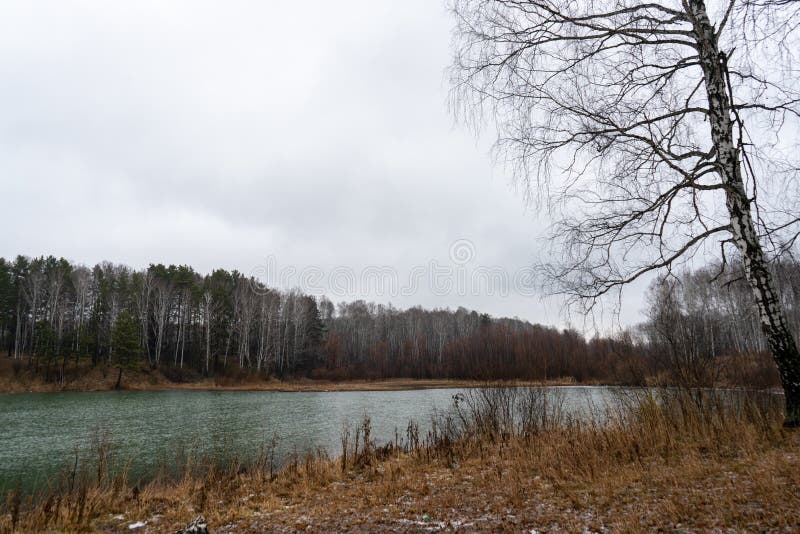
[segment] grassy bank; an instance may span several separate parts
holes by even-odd
[[[132,487],[123,476],[112,477],[93,472],[65,478],[60,487],[29,501],[8,496],[0,522],[0,532],[58,531],[161,532],[176,530],[202,512],[213,532],[316,531],[423,531],[427,529],[458,531],[571,531],[609,529],[616,532],[682,529],[790,530],[800,528],[800,433],[782,429],[779,408],[754,397],[732,403],[682,394],[631,399],[602,414],[605,423],[575,421],[565,417],[558,397],[529,390],[477,390],[459,398],[456,409],[439,418],[431,434],[420,436],[412,424],[391,444],[379,447],[371,441],[370,420],[342,432],[343,456],[331,459],[322,453],[293,458],[277,472],[267,458],[246,467],[234,463],[226,469],[206,469],[201,461],[188,466],[179,481],[156,480],[142,487]]]
[[[120,388],[124,390],[146,391],[165,390],[296,391],[379,391],[444,388],[478,387],[488,385],[508,385],[513,382],[451,379],[424,379],[402,378],[375,380],[343,380],[339,381],[302,378],[289,378],[282,380],[250,374],[243,374],[228,376],[222,375],[209,378],[193,372],[164,372],[158,369],[138,368],[123,370]],[[116,386],[118,368],[104,364],[92,365],[90,360],[84,359],[76,367],[72,362],[63,380],[56,378],[56,370],[51,371],[50,378],[42,368],[36,372],[23,366],[14,367],[12,359],[0,358],[0,393],[75,391],[110,391]],[[575,383],[570,377],[545,382],[513,381],[514,385],[563,385]]]

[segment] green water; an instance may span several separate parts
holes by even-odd
[[[110,442],[113,464],[117,468],[125,462],[132,478],[152,476],[159,466],[176,466],[189,450],[195,456],[226,462],[234,454],[243,459],[251,458],[269,443],[273,435],[277,436],[276,460],[286,459],[287,454],[321,448],[333,455],[339,454],[342,426],[360,421],[366,413],[371,417],[374,437],[379,444],[394,440],[396,427],[402,437],[411,418],[418,423],[423,437],[434,411],[450,408],[455,389],[372,392],[242,392],[186,391],[0,394],[0,490],[17,487],[30,491],[56,481],[60,473],[71,470],[77,455],[80,465],[97,455],[92,452],[98,441]],[[611,394],[604,388],[560,388],[573,406],[602,402]]]

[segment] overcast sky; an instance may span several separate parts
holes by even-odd
[[[203,274],[218,266],[274,279],[275,271],[316,272],[314,287],[327,284],[337,267],[351,269],[357,280],[368,266],[394,266],[402,289],[416,276],[413,268],[449,267],[454,276],[473,276],[477,266],[502,267],[511,278],[535,260],[546,220],[526,208],[502,169],[491,165],[488,138],[477,139],[465,128],[454,125],[448,110],[446,68],[449,61],[451,19],[439,0],[366,0],[286,2],[226,1],[37,2],[4,0],[0,6],[0,170],[5,228],[0,241],[0,256],[54,254],[88,266],[105,259],[139,268],[153,262],[190,264]],[[376,295],[359,283],[352,294],[334,294],[335,301],[362,297],[399,306],[466,307],[502,316],[518,316],[545,324],[565,325],[557,304],[513,290],[458,290],[436,289],[418,277],[415,290]],[[621,322],[638,321],[642,301],[633,291]],[[289,286],[304,283],[288,275]]]

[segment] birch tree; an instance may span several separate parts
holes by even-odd
[[[250,338],[253,325],[253,321],[256,311],[256,296],[252,289],[251,281],[243,277],[237,279],[237,283],[233,298],[234,308],[234,323],[236,331],[238,334],[238,351],[239,367],[244,369],[245,363],[250,366]]]
[[[478,126],[489,116],[498,131],[497,153],[512,165],[530,198],[547,207],[555,222],[551,230],[557,259],[542,266],[548,292],[568,296],[568,302],[590,310],[601,299],[651,272],[670,269],[689,260],[700,251],[721,258],[723,268],[732,254],[740,259],[759,312],[761,326],[780,373],[786,400],[785,425],[800,426],[800,356],[767,263],[791,250],[798,237],[800,217],[797,134],[800,129],[800,85],[793,59],[800,47],[800,2],[789,0],[669,0],[657,3],[638,0],[451,0],[456,19],[454,60],[452,69],[453,95],[460,116]]]
[[[205,341],[205,356],[204,371],[207,376],[209,375],[209,369],[211,350],[211,333],[212,315],[216,310],[216,304],[210,290],[207,289],[203,292],[201,302],[202,302],[203,320],[205,335],[204,337]]]
[[[83,329],[89,305],[92,274],[90,270],[83,266],[79,266],[72,270],[71,277],[75,295],[74,308],[74,336],[73,349],[76,355],[76,362],[81,349]]]
[[[133,286],[133,294],[132,298],[135,311],[135,315],[138,319],[140,327],[140,342],[142,349],[146,355],[148,364],[152,365],[152,360],[149,340],[150,308],[150,303],[153,292],[154,279],[151,270],[146,270],[135,274]]]
[[[154,361],[155,365],[159,365],[164,342],[165,334],[168,324],[169,315],[172,305],[172,299],[174,287],[171,281],[160,278],[155,278],[153,286],[153,313],[155,321],[156,336]]]
[[[30,271],[22,287],[24,296],[27,303],[30,316],[30,330],[31,334],[30,359],[36,354],[37,348],[35,332],[37,323],[39,320],[39,313],[40,303],[44,289],[45,277],[41,267],[42,260],[35,260],[31,262]]]

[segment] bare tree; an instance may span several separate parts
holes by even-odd
[[[759,311],[762,328],[780,373],[786,397],[786,425],[800,425],[800,358],[767,263],[790,249],[797,239],[800,220],[797,137],[800,115],[800,91],[792,56],[800,49],[800,2],[783,0],[669,0],[659,3],[635,0],[451,0],[457,22],[452,76],[454,101],[462,117],[478,125],[489,112],[498,130],[498,150],[513,166],[528,192],[546,203],[555,221],[552,229],[560,259],[543,266],[548,291],[569,296],[569,302],[591,309],[601,298],[648,273],[687,262],[699,251],[717,250],[724,266],[731,251],[740,256]]]
[[[75,294],[74,309],[75,335],[73,346],[76,356],[76,364],[81,348],[83,329],[87,314],[90,296],[90,288],[92,276],[92,272],[87,268],[83,266],[79,266],[73,269],[71,276]]]
[[[140,324],[140,341],[143,351],[146,355],[149,364],[152,365],[152,360],[149,339],[149,331],[151,299],[154,289],[154,278],[151,271],[146,270],[137,274],[137,285],[133,297],[134,308]]]
[[[217,304],[214,300],[213,295],[210,290],[206,289],[203,293],[201,298],[202,306],[204,330],[205,330],[205,356],[204,371],[207,376],[209,373],[209,366],[211,350],[211,328],[213,316],[217,310]]]
[[[154,296],[153,303],[153,312],[155,320],[156,333],[154,362],[157,366],[160,362],[163,345],[173,298],[174,286],[171,281],[155,278],[153,284],[153,292]]]
[[[705,302],[701,303],[699,309],[692,310],[693,306],[685,301],[699,296],[701,301],[703,296],[676,288],[681,282],[671,278],[657,281],[651,288],[649,298],[650,303],[649,320],[646,325],[651,341],[651,349],[664,367],[670,372],[670,380],[678,385],[688,387],[713,387],[720,377],[721,369],[718,363],[715,342],[715,316],[708,310]]]
[[[43,291],[44,293],[45,276],[42,270],[40,261],[34,261],[31,265],[31,270],[22,287],[23,294],[29,310],[31,327],[30,330],[31,334],[30,355],[32,359],[37,350],[35,333],[37,321],[40,320],[39,309]]]
[[[240,368],[245,368],[245,363],[250,366],[250,357],[251,331],[253,327],[253,322],[256,314],[257,296],[253,291],[251,281],[241,277],[237,282],[233,297],[234,315],[234,325],[239,337],[238,354]]]

